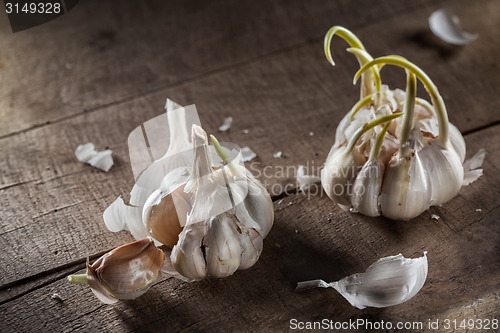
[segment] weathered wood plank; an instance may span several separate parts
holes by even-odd
[[[102,223],[101,212],[120,194],[127,195],[133,183],[128,158],[126,143],[127,136],[136,126],[160,113],[167,95],[184,104],[197,103],[203,125],[213,134],[225,116],[231,115],[236,119],[231,131],[219,134],[219,139],[250,146],[260,155],[249,167],[262,180],[273,195],[282,193],[286,184],[288,189],[295,188],[294,169],[286,171],[287,167],[310,162],[317,167],[322,164],[331,144],[336,124],[353,103],[357,95],[357,88],[349,85],[356,63],[344,52],[334,52],[339,67],[333,68],[324,60],[320,41],[278,55],[206,77],[91,113],[1,140],[2,157],[1,166],[2,201],[9,203],[0,208],[2,219],[0,223],[1,245],[6,249],[4,266],[0,268],[0,284],[6,284],[78,259],[88,253],[96,253],[131,239],[126,233],[110,234]],[[359,34],[369,49],[394,50],[403,54],[413,49],[416,58],[424,61],[425,67],[435,68],[429,62],[439,62],[439,71],[450,66],[437,55],[429,58],[427,49],[420,51],[410,44],[403,48],[390,37],[395,29],[389,28],[401,20],[399,31],[405,31],[417,21],[423,22],[430,8],[424,8],[417,12],[385,22],[381,21],[360,30]],[[107,146],[114,150],[117,163],[107,175],[78,163],[72,154],[77,145],[93,140],[101,149]],[[469,121],[458,116],[464,112],[451,113],[450,118],[456,118],[459,129],[470,128],[471,124],[487,124],[486,119],[496,119],[493,110],[484,108],[474,114],[479,116]],[[447,98],[450,103],[471,103],[475,95],[461,95],[455,88],[464,77],[453,78],[451,85],[438,75],[436,81],[447,95],[449,89],[460,98]],[[380,43],[370,42],[371,31],[380,31]],[[383,78],[399,78],[398,72],[388,72]],[[283,151],[284,158],[274,160],[273,153]],[[11,269],[19,265],[29,268],[22,272]],[[490,75],[484,80],[494,83],[498,76]],[[456,74],[474,77],[474,72],[460,72]],[[250,134],[243,134],[242,129],[248,129]]]
[[[0,109],[2,120],[0,124],[0,137],[37,126],[118,101],[228,67],[322,36],[332,23],[359,26],[371,21],[374,15],[381,19],[430,1],[424,0],[409,4],[394,0],[381,2],[369,11],[364,10],[369,2],[356,3],[345,1],[306,3],[298,1],[232,1],[224,0],[207,2],[199,1],[170,1],[166,5],[162,0],[118,3],[111,1],[82,1],[69,13],[55,20],[34,28],[12,34],[5,12],[1,11],[0,36],[2,43],[0,50]]]
[[[302,321],[318,321],[325,318],[339,322],[360,319],[375,321],[421,321],[425,324],[430,319],[483,319],[498,316],[499,304],[500,249],[499,208],[500,185],[498,178],[500,125],[465,137],[469,148],[473,152],[489,143],[483,177],[461,191],[459,196],[441,207],[435,207],[410,222],[394,222],[381,218],[369,218],[344,212],[334,205],[328,198],[317,195],[309,199],[303,192],[275,202],[276,214],[275,225],[265,242],[265,249],[259,262],[253,267],[222,280],[210,280],[188,284],[175,279],[163,279],[141,298],[108,306],[100,304],[87,288],[71,285],[63,279],[3,305],[0,310],[4,319],[0,323],[2,331],[33,331],[42,329],[47,331],[100,330],[123,331],[192,331],[217,332],[222,328],[229,331],[287,331],[292,317]],[[297,281],[314,278],[334,280],[362,270],[380,257],[400,253],[413,257],[419,256],[428,250],[429,272],[426,284],[414,298],[401,305],[383,309],[355,309],[333,290],[313,290],[297,293],[294,288]],[[50,298],[53,293],[58,293],[65,301],[59,302]],[[431,214],[438,214],[441,218],[437,221],[431,219]]]

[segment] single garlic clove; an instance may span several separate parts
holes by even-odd
[[[438,140],[434,140],[431,144],[423,148],[420,152],[420,157],[425,169],[429,170],[428,175],[431,192],[431,205],[439,205],[445,203],[455,197],[461,188],[464,175],[463,167],[460,158],[451,145],[445,146]]]
[[[353,185],[353,191],[351,201],[354,209],[367,216],[379,216],[380,214],[378,199],[381,190],[384,171],[384,167],[377,158],[365,163],[356,178]]]
[[[363,158],[354,150],[350,153],[347,152],[347,147],[343,146],[330,153],[321,172],[321,183],[327,195],[333,200],[339,204],[351,206],[349,198],[351,191],[352,181],[356,176],[358,171],[358,167],[364,163]]]
[[[424,256],[419,258],[412,259],[408,259],[400,254],[393,256],[382,258],[370,266],[364,273],[354,274],[332,284],[333,287],[354,306],[360,309],[367,307],[374,307],[381,308],[400,304],[415,296],[424,284],[427,276],[428,268],[426,253],[424,251]]]
[[[464,162],[466,154],[466,148],[465,141],[462,135],[456,126],[451,123],[449,123],[449,139],[455,151],[458,155],[461,163],[465,163]]]
[[[158,204],[151,206],[148,210],[145,219],[146,226],[149,233],[154,239],[171,248],[178,242],[178,236],[186,223],[186,218],[187,214],[191,209],[191,198],[189,194],[184,192],[184,186],[180,186],[175,190],[163,197]]]
[[[151,239],[147,238],[118,247],[104,255],[91,265],[87,265],[87,270],[86,275],[72,275],[67,278],[70,282],[82,284],[88,284],[95,295],[103,302],[110,305],[120,299],[132,299],[140,296],[146,292],[157,279],[165,258],[164,252],[155,247],[154,243]]]
[[[394,220],[408,220],[417,216],[426,210],[429,206],[431,195],[427,174],[423,166],[418,152],[414,157],[400,157],[396,154],[390,162],[385,173],[379,202],[383,216],[387,217]]]
[[[252,267],[256,263],[259,258],[263,248],[263,237],[254,229],[249,228],[242,226],[239,230],[240,235],[239,238],[242,250],[239,268],[237,269],[243,270]]]
[[[203,243],[205,247],[206,260],[207,264],[207,271],[210,276],[218,278],[223,278],[232,275],[238,268],[240,264],[241,254],[241,249],[238,234],[235,223],[232,221],[235,217],[225,213],[212,217],[208,222],[208,231],[204,239]]]
[[[203,239],[206,233],[207,226],[205,222],[199,222],[197,223],[188,223],[179,236],[179,240],[172,250],[170,257],[172,267],[182,276],[190,280],[199,280],[207,277],[205,255],[203,243]]]

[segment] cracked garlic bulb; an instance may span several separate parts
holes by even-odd
[[[89,285],[92,291],[103,303],[112,304],[116,302],[120,299],[132,299],[140,296],[146,292],[158,278],[165,259],[164,253],[154,245],[154,243],[150,238],[146,238],[118,247],[102,256],[91,265],[87,264],[86,274],[72,275],[68,276],[69,282],[76,284]]]
[[[463,185],[476,179],[480,173],[467,172],[464,176],[465,141],[456,127],[449,123],[444,102],[433,82],[419,67],[400,56],[387,56],[374,59],[367,53],[363,45],[353,33],[343,27],[335,26],[325,36],[325,53],[329,61],[334,65],[330,49],[332,37],[336,34],[346,40],[351,47],[346,49],[358,58],[361,67],[355,75],[354,83],[361,77],[361,98],[340,122],[336,130],[335,141],[326,160],[322,173],[322,186],[329,197],[343,207],[370,216],[382,215],[394,220],[407,220],[416,217],[433,205],[443,204],[455,197]],[[407,74],[406,91],[390,89],[381,83],[380,71],[384,65],[393,65],[404,68]],[[429,94],[432,104],[416,96],[417,79],[421,81]],[[401,118],[387,119],[392,115],[400,115]],[[377,122],[375,126],[367,125]]]
[[[272,227],[274,216],[273,205],[269,195],[265,189],[246,168],[239,164],[238,158],[230,161],[227,153],[212,135],[215,150],[223,162],[221,166],[214,168],[206,134],[201,127],[194,125],[192,131],[192,139],[194,150],[194,166],[173,171],[166,175],[159,189],[148,198],[143,211],[143,221],[147,225],[150,233],[178,235],[177,243],[164,244],[172,248],[170,255],[166,261],[165,273],[188,281],[199,280],[210,276],[220,278],[232,275],[236,270],[248,268],[255,264],[261,253],[264,239]],[[178,223],[152,223],[153,219],[167,221],[172,218]]]
[[[191,136],[188,135],[185,109],[168,100],[166,105],[170,135],[170,145],[165,155],[156,161],[141,174],[131,192],[131,204],[127,205],[119,198],[107,208],[103,215],[107,228],[112,231],[129,230],[136,239],[147,236],[151,237],[158,246],[164,246],[167,252],[167,257],[163,269],[164,273],[189,281],[198,280],[209,276],[216,277],[225,277],[231,275],[238,269],[246,269],[255,264],[261,253],[264,239],[272,227],[274,216],[273,204],[267,191],[240,162],[241,157],[237,149],[224,148],[213,138],[214,145],[209,145],[207,136],[202,128],[191,122]],[[222,159],[222,164],[215,165],[211,161]]]

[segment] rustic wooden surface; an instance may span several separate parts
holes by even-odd
[[[291,1],[168,1],[119,2],[90,0],[79,3],[70,13],[41,26],[12,35],[6,15],[0,12],[0,202],[0,245],[2,249],[0,271],[0,331],[161,331],[287,331],[292,317],[304,321],[327,319],[338,321],[361,318],[377,321],[424,321],[440,319],[500,318],[500,183],[499,176],[500,152],[500,65],[500,2],[492,0],[468,1],[361,1],[307,2]],[[190,284],[164,277],[143,297],[109,306],[101,304],[87,288],[68,284],[64,276],[82,270],[87,255],[94,259],[110,249],[133,239],[127,232],[110,233],[103,224],[102,212],[119,195],[127,196],[133,184],[127,145],[128,134],[137,126],[161,113],[166,96],[184,104],[196,104],[204,128],[213,134],[226,115],[235,118],[231,131],[218,134],[219,139],[249,146],[259,155],[250,166],[275,198],[276,223],[265,242],[265,251],[256,266],[223,280],[210,280]],[[457,197],[441,207],[434,207],[410,222],[397,223],[381,218],[372,219],[343,212],[322,194],[296,192],[294,172],[281,173],[288,166],[310,163],[319,168],[329,151],[337,123],[356,100],[359,89],[350,83],[357,64],[340,39],[334,40],[335,69],[323,58],[322,39],[328,27],[339,23],[355,31],[372,55],[399,54],[409,58],[429,73],[446,100],[451,121],[465,134],[469,157],[481,147],[488,149],[482,178],[461,190]],[[401,305],[384,309],[355,309],[333,290],[293,291],[297,281],[314,278],[333,280],[363,270],[378,258],[399,253],[416,258],[424,251],[429,251],[429,277],[418,295]],[[451,47],[430,34],[426,19],[436,9],[445,6],[460,14],[465,30],[479,33],[479,39],[466,47]],[[77,145],[90,141],[113,150],[116,165],[106,174],[76,161],[73,152]],[[383,80],[401,87],[404,83],[401,71],[384,69]],[[431,213],[442,217],[437,221],[430,219]],[[64,301],[50,298],[56,292]],[[282,159],[272,156],[282,150]]]

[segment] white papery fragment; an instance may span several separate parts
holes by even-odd
[[[276,158],[281,158],[282,154],[282,153],[283,152],[279,151],[273,155],[275,159]]]
[[[229,130],[232,124],[233,120],[233,118],[231,117],[227,117],[224,119],[224,123],[217,129],[222,132]]]
[[[242,157],[241,160],[242,162],[246,162],[250,161],[256,157],[257,155],[256,153],[247,146],[241,149],[241,153]]]
[[[381,308],[400,304],[410,299],[417,294],[424,284],[427,276],[428,266],[426,251],[422,257],[413,259],[407,259],[401,254],[382,258],[370,266],[364,273],[360,273],[348,276],[336,282],[328,283],[322,280],[313,280],[298,283],[296,290],[301,290],[313,288],[334,288],[354,306],[360,309],[367,307],[374,307]]]
[[[451,44],[456,45],[464,45],[469,43],[475,40],[478,36],[477,34],[473,34],[463,31],[460,25],[459,18],[455,15],[448,9],[439,9],[431,14],[429,18],[429,25],[431,30],[436,36],[440,38],[444,41]]]
[[[300,190],[303,191],[307,190],[311,185],[317,184],[321,182],[321,178],[317,176],[311,175],[305,175],[304,167],[303,165],[299,165],[296,176],[299,187]]]
[[[83,145],[79,145],[75,151],[75,155],[80,162],[86,163],[92,166],[102,170],[106,172],[113,166],[112,151],[108,149],[100,152],[96,151],[93,143],[89,142],[89,143]]]
[[[464,178],[461,186],[466,186],[475,181],[484,173],[481,167],[484,161],[486,154],[485,149],[481,148],[473,157],[464,162],[463,166],[464,168]]]

